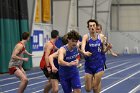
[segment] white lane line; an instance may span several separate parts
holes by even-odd
[[[31,73],[29,74],[25,74],[28,76],[37,74],[42,73],[44,73],[42,71],[38,71],[38,72]],[[16,79],[16,77],[14,75],[13,77],[2,79],[0,81],[3,81],[11,79]]]
[[[43,91],[45,89],[43,89],[39,90],[31,93],[37,93]],[[59,86],[61,85],[60,83]]]
[[[140,90],[140,83],[139,85],[130,91],[129,93],[135,93]]]
[[[122,66],[128,63],[133,63],[129,61],[128,62],[122,63],[122,64],[111,67],[110,67],[104,70],[106,71],[111,69],[116,68],[120,66]]]
[[[8,83],[1,85],[0,86],[1,87],[2,87],[13,84],[21,82],[19,81],[15,81],[17,82]],[[36,79],[37,78],[44,77],[44,75],[40,75],[42,76],[32,77],[34,78],[29,78],[29,80]]]
[[[39,90],[31,93],[37,93],[43,91],[45,89],[43,89]]]
[[[125,71],[129,69],[137,66],[140,65],[140,63],[133,65],[129,67],[122,70],[120,70],[112,74],[106,76],[101,79],[105,79],[109,77],[119,73]]]
[[[114,63],[123,62],[130,61],[134,59],[140,59],[138,58],[133,58],[129,59],[121,60],[114,61],[113,59],[113,62],[106,64],[109,65],[110,65]],[[108,62],[107,60],[106,63]]]
[[[137,73],[132,74],[129,76],[125,78],[114,84],[102,90],[101,93],[102,93],[115,86],[119,84],[132,77],[140,73],[140,71],[135,72]]]
[[[42,83],[47,81],[48,80],[44,81],[43,81],[31,84],[27,85],[27,87],[31,86]],[[7,91],[4,91],[4,93],[10,92],[18,89],[19,88],[15,88]]]

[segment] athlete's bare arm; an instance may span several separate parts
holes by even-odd
[[[15,48],[12,54],[12,58],[15,59],[26,61],[28,61],[28,58],[25,58],[18,56],[19,52],[22,51],[23,45],[19,44],[18,43],[15,47]]]
[[[83,54],[86,56],[91,56],[93,54],[87,51],[85,51],[85,48],[88,37],[87,33],[86,35],[83,36],[82,41],[81,49]]]
[[[54,66],[53,60],[54,58],[58,58],[58,51],[54,53],[49,56],[49,61],[52,67],[53,66]]]
[[[76,65],[78,64],[74,61],[72,62],[68,62],[64,61],[64,56],[66,52],[66,51],[62,46],[59,50],[58,55],[58,63],[63,66],[69,66]]]
[[[55,50],[56,50],[60,49],[55,46],[55,48],[54,46]]]
[[[81,49],[84,53],[85,52],[85,48],[87,39],[88,39],[88,35],[87,34],[83,36],[82,41]]]
[[[78,52],[83,55],[84,55],[83,51],[79,48],[78,47]]]
[[[30,56],[32,56],[34,55],[30,53],[26,50],[25,49],[24,53]]]
[[[101,39],[101,41],[103,44],[103,50],[102,51],[106,53],[106,52],[112,48],[112,45],[111,44],[106,42],[106,38],[103,34],[99,34]]]
[[[81,49],[82,42],[78,41],[77,46],[79,53],[83,54],[84,55],[83,51]]]
[[[53,49],[53,45],[49,42],[47,42],[45,46],[45,57],[46,65],[49,66],[49,55],[52,49]]]
[[[117,53],[115,53],[112,49],[112,44],[107,42],[107,37],[106,37],[102,34],[99,35],[103,38],[102,39],[104,51],[105,52],[109,51],[113,56],[118,56]],[[108,50],[107,48],[108,46]],[[105,43],[106,43],[106,44],[105,45]]]
[[[109,50],[111,54],[111,55],[117,57],[119,55],[116,53],[111,49]]]
[[[52,72],[57,72],[58,70],[55,66],[53,60],[55,59],[53,58],[58,58],[58,51],[54,53],[49,56],[49,62],[52,68]]]

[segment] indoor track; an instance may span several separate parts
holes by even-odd
[[[102,79],[102,89],[101,93],[140,93],[140,55],[119,55],[119,57],[115,57],[109,56],[107,58],[107,65],[108,69],[105,70],[105,73]],[[25,91],[25,93],[43,93],[43,89],[45,84],[47,80],[42,72],[39,68],[33,68],[33,69],[26,71],[29,82],[27,87]],[[6,74],[2,74],[1,76],[0,74],[0,93],[16,93],[20,81],[13,75]],[[84,70],[83,66],[78,70],[80,71],[80,75],[82,87],[82,93],[86,93],[86,92],[84,88]],[[61,85],[58,86],[60,86],[59,91],[59,93],[63,93],[63,91],[61,87]],[[84,60],[81,61],[81,63],[84,64]]]

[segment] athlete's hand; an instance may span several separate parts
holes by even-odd
[[[58,70],[55,66],[52,66],[52,72],[56,73]]]
[[[51,73],[51,68],[49,67],[47,67],[48,73]]]
[[[79,64],[75,61],[73,61],[69,63],[69,66],[77,66]]]
[[[32,54],[30,54],[30,56],[35,56]]]
[[[108,43],[107,46],[107,50],[110,50],[112,48],[112,44]]]
[[[83,55],[87,56],[91,56],[93,54],[91,52],[87,51],[83,53],[85,54]]]
[[[117,55],[119,54],[112,52],[114,53],[110,53],[115,57],[119,56]]]
[[[75,59],[77,60],[72,61],[75,62],[76,66],[78,66],[79,60]]]
[[[73,62],[73,66],[78,66],[78,62]]]
[[[22,60],[27,62],[29,59],[30,58],[22,58]]]

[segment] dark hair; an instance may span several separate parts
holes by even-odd
[[[98,23],[95,19],[91,19],[87,21],[87,27],[89,27],[89,23],[91,22],[95,22],[97,26],[98,24]]]
[[[23,40],[27,40],[30,35],[29,32],[23,32],[22,34],[22,38]]]
[[[102,26],[103,25],[99,24],[96,26],[100,27],[101,31],[102,30]]]
[[[66,34],[62,37],[62,41],[63,45],[67,44],[68,42],[67,37],[69,36]]]
[[[79,33],[74,30],[72,30],[69,32],[68,32],[67,36],[68,35],[67,39],[70,39],[79,40],[80,36]]]
[[[59,34],[60,33],[56,30],[52,30],[51,34],[51,38],[56,38]]]

